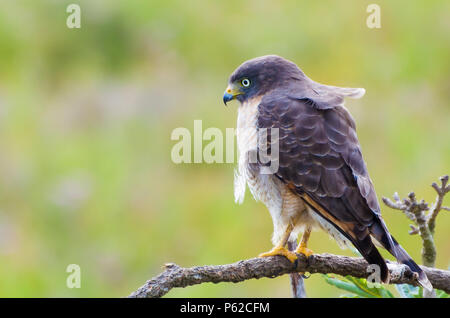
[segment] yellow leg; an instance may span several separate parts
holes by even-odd
[[[297,259],[297,255],[293,252],[289,251],[285,246],[291,233],[293,228],[292,224],[289,224],[282,238],[278,244],[271,251],[260,254],[259,257],[266,257],[279,255],[284,256],[289,259],[292,263]]]
[[[308,226],[303,234],[302,239],[296,250],[296,253],[305,255],[307,257],[311,256],[313,253],[313,251],[307,248],[307,243],[309,239],[311,232],[311,228],[309,227]]]

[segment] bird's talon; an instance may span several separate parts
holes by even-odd
[[[298,254],[302,254],[306,256],[307,257],[311,256],[312,254],[313,256],[313,251],[309,249],[305,246],[300,245],[297,249],[296,252]]]
[[[274,247],[271,251],[263,253],[262,253],[257,257],[267,257],[279,255],[284,256],[291,262],[294,263],[297,259],[297,255],[293,252],[290,251],[284,247]]]

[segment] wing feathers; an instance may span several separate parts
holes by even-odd
[[[370,264],[376,264],[380,266],[383,282],[389,279],[386,264],[371,240],[371,234],[387,249],[402,262],[418,273],[422,284],[428,288],[426,276],[389,233],[381,218],[379,204],[363,158],[356,134],[354,122],[347,110],[341,106],[343,96],[358,98],[365,92],[360,89],[341,88],[328,86],[317,90],[313,98],[297,98],[292,95],[282,95],[270,94],[265,96],[259,106],[257,124],[258,128],[279,128],[279,168],[275,175],[306,201],[308,205],[351,241]],[[267,147],[270,151],[271,145],[269,139]]]
[[[331,109],[343,105],[345,96],[346,97],[357,99],[365,95],[365,88],[348,88],[325,85],[316,82],[310,79],[305,76],[304,80],[296,84],[290,92],[289,97],[295,99],[303,101],[303,102],[312,106],[317,109]]]
[[[264,98],[259,106],[258,128],[279,128],[279,160],[280,168],[276,175],[284,182],[293,184],[302,191],[307,191],[320,197],[329,198],[323,202],[326,206],[338,219],[342,217],[346,219],[352,216],[355,222],[363,222],[366,226],[370,225],[373,217],[373,212],[365,200],[375,193],[369,179],[356,136],[353,129],[354,123],[343,107],[325,110],[317,110],[304,101],[269,96]],[[335,208],[336,200],[340,200],[340,209]],[[357,189],[361,185],[363,196]],[[358,185],[357,181],[359,175],[362,179]]]

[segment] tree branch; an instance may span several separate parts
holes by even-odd
[[[394,194],[394,202],[387,198],[382,198],[384,203],[391,208],[403,211],[406,216],[411,220],[416,223],[417,227],[413,226],[411,227],[412,231],[408,232],[412,235],[418,233],[421,237],[423,245],[422,256],[423,263],[427,266],[433,267],[435,262],[436,254],[436,250],[432,233],[429,229],[425,212],[429,210],[428,205],[423,199],[418,203],[414,192],[410,192],[407,199],[403,199],[403,202],[399,200],[398,194]]]
[[[448,208],[442,206],[443,200],[445,195],[449,192],[450,192],[450,185],[447,185],[450,176],[446,175],[440,178],[441,184],[440,188],[436,183],[431,184],[433,185],[432,186],[435,190],[437,193],[437,197],[435,202],[429,214],[428,219],[428,227],[432,234],[434,234],[434,233],[436,218],[438,214],[442,209],[447,210],[448,210]]]
[[[242,260],[233,264],[210,266],[201,266],[189,268],[184,268],[172,263],[165,265],[165,271],[147,282],[128,297],[153,298],[162,297],[172,289],[210,282],[214,283],[227,282],[236,283],[251,279],[257,279],[265,277],[272,278],[290,273],[298,272],[321,273],[332,273],[344,276],[348,275],[365,278],[371,273],[366,271],[368,264],[364,259],[326,254],[315,254],[308,258],[303,255],[299,255],[298,261],[294,264],[285,258],[280,256]],[[407,266],[392,263],[388,263],[391,279],[390,284],[405,284],[418,285],[416,275]],[[435,288],[450,292],[450,271],[442,270],[421,266],[428,278]]]
[[[433,182],[432,186],[438,194],[432,208],[429,209],[428,204],[422,199],[419,203],[417,200],[414,192],[409,193],[408,198],[404,198],[402,202],[398,194],[394,193],[394,201],[384,197],[382,199],[385,204],[390,208],[402,211],[407,217],[415,223],[415,225],[410,225],[411,231],[408,233],[412,235],[419,234],[422,240],[422,258],[423,264],[430,267],[434,267],[436,259],[436,249],[433,236],[435,228],[436,218],[441,210],[447,210],[447,207],[442,206],[445,195],[450,191],[450,185],[448,185],[449,177],[450,176],[447,175],[440,177],[441,186],[439,186]],[[429,210],[428,214],[425,213]]]

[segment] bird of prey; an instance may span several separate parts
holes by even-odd
[[[355,122],[344,105],[344,97],[361,98],[366,91],[361,88],[344,88],[320,84],[310,79],[292,62],[275,55],[268,55],[246,61],[231,74],[223,98],[225,104],[234,99],[240,102],[236,129],[239,157],[235,177],[235,200],[242,203],[247,185],[256,200],[262,201],[267,207],[272,217],[274,228],[272,241],[275,248],[259,257],[283,255],[293,262],[297,259],[297,255],[285,247],[288,241],[296,240],[298,235],[303,232],[302,238],[295,252],[310,256],[313,252],[306,247],[312,229],[319,228],[325,230],[343,247],[353,244],[369,264],[379,265],[380,281],[389,282],[389,273],[386,263],[374,244],[384,247],[401,263],[405,264],[418,275],[418,282],[428,290],[432,287],[425,274],[389,232],[381,215],[378,200],[364,161],[355,128]],[[263,170],[269,166],[278,168],[274,171]],[[271,130],[277,131],[277,138],[272,138]],[[259,133],[266,129],[266,139]],[[270,161],[266,160],[270,152]]]

